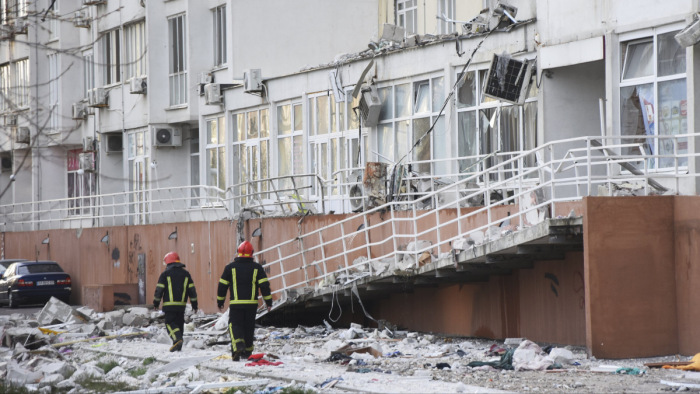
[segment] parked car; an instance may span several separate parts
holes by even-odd
[[[18,261],[9,265],[0,279],[0,303],[5,304],[14,309],[21,303],[45,303],[53,296],[67,303],[71,293],[71,277],[54,261]]]
[[[3,259],[1,260],[0,261],[0,278],[4,273],[5,271],[12,263],[22,261],[28,261],[25,259]]]

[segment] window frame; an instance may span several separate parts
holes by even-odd
[[[438,11],[438,16],[444,15],[448,19],[454,20],[456,13],[456,0],[437,0]],[[438,34],[450,34],[455,32],[457,28],[455,22],[448,22],[438,18]]]
[[[93,197],[97,194],[97,180],[96,173],[80,170],[79,161],[80,154],[83,153],[82,149],[67,150],[66,185],[66,195],[68,199],[68,210],[67,212],[69,216],[91,216],[94,205]]]
[[[212,26],[213,40],[212,39],[213,47],[213,63],[215,68],[225,67],[228,63],[227,38],[227,22],[226,5],[225,4],[212,8],[212,16],[213,22]]]
[[[628,51],[630,46],[639,43],[651,41],[652,45],[652,75],[624,79],[627,55],[620,50],[617,59],[619,76],[616,80],[616,123],[617,133],[622,136],[635,135],[624,133],[624,120],[625,112],[623,108],[624,101],[623,90],[629,88],[634,88],[651,85],[652,93],[653,123],[650,127],[645,122],[645,129],[653,126],[652,135],[659,136],[677,134],[673,132],[662,132],[666,127],[662,121],[661,117],[665,111],[661,104],[661,98],[660,85],[683,81],[685,85],[685,99],[679,101],[679,105],[682,109],[682,102],[688,103],[688,74],[687,49],[685,49],[685,72],[659,76],[659,40],[661,36],[671,33],[675,33],[683,29],[684,25],[677,23],[659,27],[649,28],[638,31],[626,33],[619,36],[619,48]],[[642,143],[645,154],[664,155],[673,154],[673,150],[680,154],[687,154],[690,146],[686,137],[678,140],[678,146],[674,147],[670,139],[660,139],[656,138],[653,146],[649,145],[647,139]],[[652,158],[643,163],[639,163],[638,167],[644,167],[651,172],[658,172],[673,171],[676,165],[675,159],[670,158]],[[687,170],[688,158],[678,158],[678,168],[683,171]],[[683,126],[683,120],[679,119],[678,135],[688,133],[687,116],[686,114],[685,131],[681,130]],[[639,154],[639,150],[634,151],[626,147],[621,153],[625,155]],[[622,143],[634,143],[634,139],[626,138]],[[649,135],[647,129],[644,135]],[[678,112],[682,116],[682,110]]]
[[[187,53],[187,16],[184,12],[168,18],[168,53],[169,61],[168,65],[169,87],[169,104],[171,107],[184,106],[188,104],[188,88],[187,80],[188,76]]]
[[[60,131],[60,102],[59,98],[60,94],[60,60],[58,52],[47,53],[49,72],[49,93],[48,97],[49,121],[47,125],[47,133],[56,133]]]
[[[404,27],[406,36],[418,33],[418,5],[417,0],[395,0],[396,25]]]
[[[231,144],[234,158],[232,172],[232,185],[240,185],[234,192],[234,196],[241,196],[240,201],[241,206],[245,205],[249,200],[245,195],[254,194],[260,199],[269,197],[269,192],[273,190],[268,182],[258,182],[272,177],[270,158],[271,143],[273,139],[271,134],[270,107],[262,106],[230,112],[232,133]],[[257,128],[257,136],[251,136],[251,123],[253,119]],[[238,131],[242,123],[243,129]],[[252,186],[251,191],[248,186]]]
[[[206,172],[205,177],[206,185],[217,187],[225,192],[227,188],[228,149],[227,142],[229,138],[228,133],[226,114],[220,114],[206,117],[204,121],[206,129],[204,144],[204,169]],[[222,194],[214,195],[209,191],[210,197],[225,197]],[[216,134],[214,139],[212,134],[214,123],[216,128]],[[212,166],[211,158],[216,158],[216,165]],[[215,154],[210,153],[215,151]]]
[[[143,77],[147,75],[147,63],[146,59],[147,47],[146,28],[145,19],[132,22],[125,24],[123,30],[124,53],[125,65],[125,80],[129,80],[136,77]]]
[[[116,85],[122,82],[121,67],[121,50],[122,46],[121,37],[121,28],[116,28],[108,31],[102,32],[99,39],[99,48],[102,76],[101,80],[102,86],[109,86]]]
[[[304,160],[306,156],[304,146],[304,108],[302,99],[297,99],[277,105],[276,111],[277,123],[276,121],[277,141],[276,150],[278,161],[277,159],[276,174],[278,177],[300,175],[304,174],[305,165]],[[291,190],[295,184],[299,188],[306,180],[295,180],[294,184],[288,179],[281,179],[276,182],[276,187],[283,194],[290,195],[295,193]],[[289,107],[289,128],[288,132],[283,132],[280,126],[284,107]],[[289,151],[288,154],[289,162],[285,163],[282,162],[282,154],[283,150],[280,146],[288,140]],[[282,164],[288,165],[289,172],[283,170]],[[297,151],[297,146],[300,146],[300,151]]]

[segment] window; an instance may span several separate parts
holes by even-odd
[[[48,31],[49,41],[57,40],[59,36],[60,22],[60,14],[57,8],[59,2],[55,2],[53,9],[49,11],[47,16],[48,22]]]
[[[145,24],[144,20],[139,22],[130,24],[124,27],[125,55],[126,78],[138,77],[146,75],[146,59],[145,55],[146,51],[145,28]]]
[[[92,53],[83,54],[83,71],[84,93],[84,97],[87,98],[91,90],[95,88],[95,68],[94,61]]]
[[[269,197],[266,193],[271,189],[268,181],[258,182],[270,178],[269,167],[269,109],[260,109],[234,114],[232,123],[233,128],[234,184],[245,184],[238,190],[234,190],[235,196],[243,196],[240,204],[246,204],[251,198],[260,199]],[[245,197],[246,193],[251,197]]]
[[[413,170],[425,174],[443,174],[448,172],[449,162],[445,161],[431,163],[430,160],[448,158],[450,145],[445,126],[444,116],[437,117],[445,99],[443,76],[388,86],[379,89],[382,105],[380,113],[380,123],[377,127],[375,156],[377,161],[394,164],[400,161],[405,164],[408,160],[414,162]],[[426,134],[433,124],[434,128],[430,133]]]
[[[93,172],[87,172],[80,170],[79,160],[79,156],[82,151],[81,149],[67,151],[67,196],[69,200],[69,215],[90,215],[93,202],[91,196],[96,195],[96,174]]]
[[[455,0],[438,0],[438,16],[443,17],[449,20],[455,20]],[[455,32],[455,23],[451,22],[447,22],[441,19],[438,19],[438,26],[439,34],[449,34]]]
[[[12,76],[14,93],[12,96],[15,104],[17,108],[25,108],[29,107],[29,63],[27,58],[13,63]]]
[[[149,132],[145,129],[138,130],[130,131],[127,135],[128,140],[127,151],[129,178],[129,224],[145,224],[149,223],[149,201],[148,197],[149,181],[148,162],[149,164],[149,145],[146,143]]]
[[[302,103],[294,103],[278,106],[277,109],[278,153],[278,176],[287,176],[304,174],[303,135]],[[283,190],[283,194],[290,194],[293,186],[291,179],[281,179],[277,185],[278,189]],[[294,180],[297,187],[304,185],[301,180]]]
[[[0,65],[0,92],[2,96],[0,104],[0,110],[3,112],[9,112],[12,108],[11,85],[11,67],[10,63],[5,63],[7,64]]]
[[[59,74],[60,76],[59,68],[58,53],[48,54],[49,76],[49,86],[48,109],[49,113],[48,132],[59,132]]]
[[[222,5],[213,10],[213,22],[214,66],[220,66],[227,63],[226,38],[226,6]]]
[[[357,177],[353,177],[353,169],[361,166],[359,152],[359,121],[354,109],[359,104],[359,98],[354,100],[349,91],[341,93],[345,96],[345,102],[336,102],[334,93],[309,97],[308,103],[309,117],[309,163],[311,171],[319,176],[325,183],[321,185],[319,180],[315,179],[311,190],[312,194],[318,197],[328,197],[332,200],[325,208],[338,212],[349,211],[349,201],[346,197],[349,183],[357,183]]]
[[[486,73],[485,69],[478,72],[473,71],[457,76],[462,84],[458,87],[457,96],[458,125],[457,136],[457,154],[459,158],[459,173],[466,174],[473,172],[495,165],[501,160],[507,160],[522,151],[534,149],[536,145],[537,113],[537,97],[536,84],[531,84],[525,104],[521,106],[516,106],[484,96],[482,91],[483,83]],[[525,166],[534,166],[534,158],[528,157],[525,162]],[[513,176],[511,172],[500,172],[506,177]],[[495,153],[498,153],[498,157],[489,157]],[[513,164],[508,168],[514,168]]]
[[[224,115],[219,117],[206,120],[207,133],[206,152],[206,175],[207,185],[217,187],[222,191],[218,196],[224,198],[223,193],[226,189],[226,128]],[[217,197],[213,194],[209,195],[213,197]]]
[[[406,34],[408,35],[417,33],[417,0],[396,0],[396,15],[397,25],[404,27]]]
[[[120,56],[121,50],[120,35],[119,28],[111,31],[103,33],[99,40],[100,56],[100,61],[102,65],[102,84],[105,85],[115,84],[121,81],[121,61]]]
[[[2,4],[1,16],[2,24],[10,24],[18,18],[27,16],[27,0],[2,0],[0,4]]]
[[[186,32],[185,15],[179,15],[168,20],[169,46],[169,81],[170,103],[171,106],[186,104],[188,100],[187,93],[187,82],[186,47],[185,42]]]
[[[637,139],[625,139],[623,143],[640,143],[645,154],[665,156],[648,160],[646,164],[649,168],[668,168],[676,165],[675,155],[683,155],[688,153],[688,142],[687,138],[673,139],[651,139],[644,136],[669,136],[688,133],[687,117],[686,50],[675,41],[674,36],[678,31],[670,32],[656,32],[651,36],[626,41],[622,40],[621,47],[620,116],[620,134],[628,136],[641,136]],[[622,155],[633,155],[640,154],[639,148],[624,148]],[[680,166],[687,166],[687,157],[680,157],[676,163]],[[645,163],[638,163],[637,167],[643,167]]]
[[[191,197],[192,197],[191,204],[193,206],[200,205],[198,199],[200,196],[200,190],[196,187],[200,185],[200,167],[199,160],[200,156],[199,149],[200,144],[199,141],[199,129],[191,129],[190,134],[189,153],[190,151],[190,185],[192,186]]]

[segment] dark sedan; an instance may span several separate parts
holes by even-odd
[[[55,261],[19,261],[9,265],[0,279],[0,303],[7,304],[10,308],[15,308],[21,303],[45,303],[53,296],[67,303],[71,293],[71,278]]]

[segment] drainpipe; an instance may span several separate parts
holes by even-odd
[[[32,167],[36,169],[36,177],[33,177],[32,185],[33,183],[35,198],[34,203],[37,203],[41,201],[41,160],[35,160],[34,154],[32,154]],[[39,99],[39,93],[38,70],[39,64],[38,60],[39,54],[39,49],[37,33],[35,28],[34,37],[34,71],[33,75],[34,83],[34,97]],[[41,148],[39,138],[40,134],[39,124],[38,104],[34,111],[34,123],[36,126],[36,140],[34,144],[35,148],[33,149],[30,148],[33,153],[36,153],[36,159],[40,156],[39,151]],[[41,222],[37,219],[37,230],[41,228]],[[37,24],[35,18],[35,27]],[[30,106],[30,112],[31,110],[31,104]],[[39,212],[37,215],[41,215]],[[41,211],[37,209],[38,212]]]

